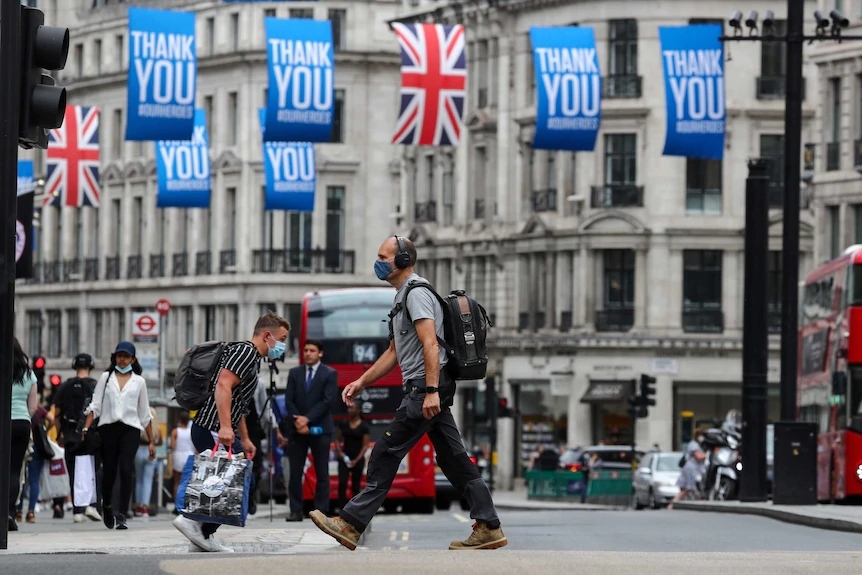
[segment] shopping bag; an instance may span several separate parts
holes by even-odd
[[[245,527],[248,510],[248,501],[252,477],[252,462],[240,454],[233,455],[231,450],[205,451],[189,457],[183,471],[177,495],[176,506],[180,513],[191,520]]]
[[[75,467],[73,491],[73,505],[77,507],[86,507],[96,502],[96,489],[95,460],[94,456],[88,455],[76,455],[75,460]]]
[[[43,468],[40,480],[40,492],[44,498],[52,498],[67,497],[70,493],[70,483],[65,461],[65,451],[54,442],[49,440],[52,449],[55,455]]]

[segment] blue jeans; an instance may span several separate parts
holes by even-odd
[[[34,511],[39,499],[40,489],[40,480],[41,474],[45,460],[33,455],[33,458],[27,464],[27,481],[29,485],[28,508],[29,511]],[[19,512],[23,509],[23,490],[17,508]]]
[[[200,453],[208,449],[214,449],[216,442],[210,431],[194,423],[191,424],[191,440],[198,453]],[[203,535],[207,538],[214,534],[220,525],[217,523],[201,523]],[[232,447],[233,453],[244,453],[244,449],[241,443],[238,432],[235,435],[235,441]]]
[[[140,505],[149,506],[151,498],[154,474],[159,460],[149,460],[149,449],[148,445],[139,445],[135,458],[135,470],[136,480],[135,501]]]

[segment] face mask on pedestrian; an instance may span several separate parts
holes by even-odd
[[[704,436],[702,435],[698,435],[697,438],[698,443],[702,443],[704,440]]]
[[[276,340],[273,347],[269,347],[267,342],[268,350],[268,358],[272,360],[280,359],[283,355],[286,349],[286,343]]]
[[[386,261],[381,261],[377,260],[374,265],[374,270],[376,275],[381,281],[385,281],[393,271],[390,262]]]
[[[131,369],[133,369],[131,364],[128,365],[124,367],[121,367],[118,365],[115,366],[115,370],[121,374],[127,374],[133,370]]]

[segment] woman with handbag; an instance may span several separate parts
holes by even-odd
[[[50,412],[39,406],[32,418],[31,429],[33,443],[26,469],[27,483],[29,487],[28,498],[28,511],[26,517],[26,523],[35,523],[35,509],[39,500],[40,490],[40,482],[42,471],[45,461],[49,461],[55,455],[49,442],[44,422],[47,420],[49,428],[54,423],[54,419]],[[17,510],[16,522],[20,523],[22,519],[23,509],[24,491],[22,488]]]
[[[103,475],[101,487],[104,525],[110,529],[128,529],[126,519],[134,488],[133,476],[135,456],[138,449],[140,433],[145,431],[149,440],[148,448],[150,460],[155,459],[156,452],[146,382],[141,375],[142,369],[135,356],[135,347],[131,342],[122,341],[117,346],[111,358],[111,365],[97,382],[92,402],[86,411],[86,420],[82,430],[84,437],[97,431],[100,439]],[[113,507],[113,490],[118,475],[120,483],[120,500],[116,505],[116,514]],[[89,429],[95,418],[99,419],[97,430]]]
[[[22,468],[30,441],[31,419],[35,413],[38,406],[38,393],[36,377],[29,366],[29,359],[23,351],[17,338],[15,338],[13,350],[13,369],[11,401],[11,441],[8,500],[8,531],[17,531],[18,527],[14,515],[21,485],[20,477]]]

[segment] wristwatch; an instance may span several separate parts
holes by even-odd
[[[425,387],[425,392],[428,393],[437,393],[438,391],[438,387],[434,386],[429,386]]]

